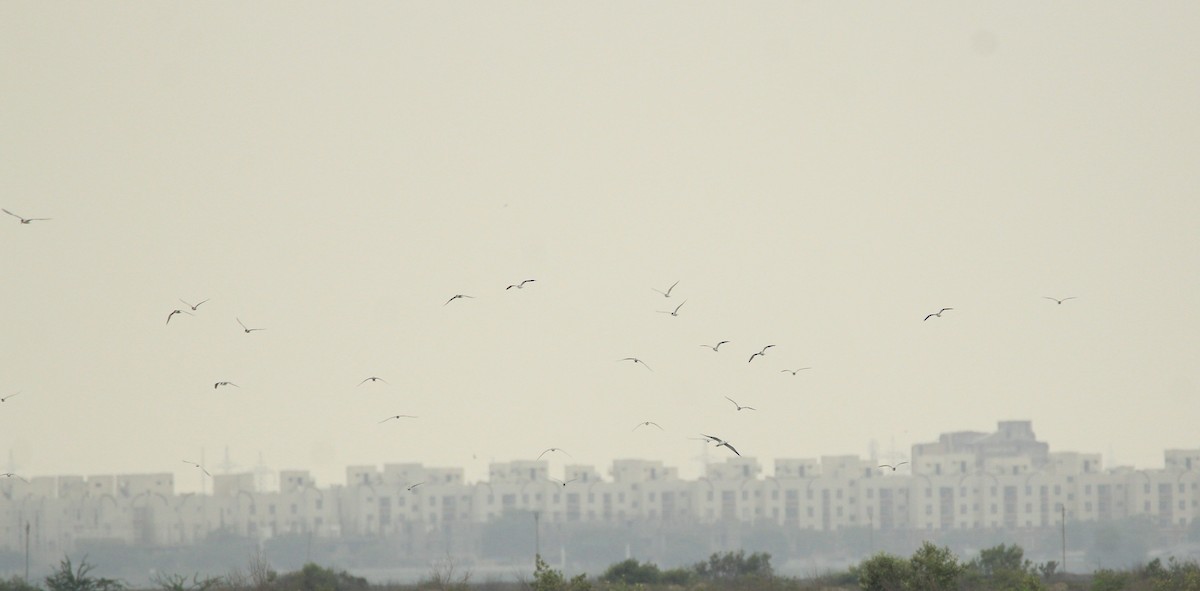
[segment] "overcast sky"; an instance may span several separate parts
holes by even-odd
[[[343,482],[345,465],[409,462],[466,467],[469,480],[485,475],[487,462],[532,459],[549,446],[571,453],[552,458],[552,475],[570,461],[606,467],[615,458],[657,459],[697,476],[704,432],[724,438],[769,469],[774,459],[868,453],[869,441],[901,449],[952,430],[993,430],[998,420],[1028,420],[1053,451],[1097,452],[1140,467],[1161,467],[1164,448],[1199,447],[1200,155],[1200,4],[1193,2],[940,2],[908,4],[821,2],[300,2],[106,3],[11,1],[0,3],[0,206],[36,222],[0,218],[0,397],[22,392],[0,405],[0,449],[24,476],[174,471],[182,491],[200,487],[190,459],[217,469],[226,447],[239,468],[311,469],[321,486]],[[180,300],[209,302],[164,323]],[[737,412],[726,396],[757,409]]]

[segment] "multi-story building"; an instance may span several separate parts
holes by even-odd
[[[676,469],[655,461],[630,459],[614,460],[606,479],[591,465],[567,464],[563,480],[549,479],[547,461],[527,460],[491,464],[487,481],[466,482],[462,468],[437,468],[411,463],[347,467],[346,484],[320,488],[306,470],[281,471],[279,491],[257,491],[252,472],[214,475],[211,494],[175,494],[172,474],[69,476],[0,480],[0,551],[24,547],[24,525],[29,524],[32,544],[45,551],[69,552],[78,540],[111,540],[144,545],[184,545],[220,530],[263,540],[281,535],[410,537],[483,524],[515,511],[535,512],[547,523],[588,523],[630,526],[636,523],[752,523],[818,531],[865,527],[881,531],[993,528],[1020,529],[1056,526],[1062,517],[1077,521],[1103,521],[1144,514],[1165,527],[1185,527],[1200,515],[1200,450],[1166,450],[1163,469],[1103,468],[1099,453],[1050,452],[1046,443],[1037,440],[1028,421],[1005,421],[994,433],[960,432],[944,434],[936,442],[913,445],[911,461],[895,470],[856,456],[824,456],[818,459],[777,459],[769,477],[754,457],[736,457],[709,466],[696,480],[680,480]]]

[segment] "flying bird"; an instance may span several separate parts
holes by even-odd
[[[415,492],[414,488],[415,489],[419,486],[423,484],[423,482],[419,482],[414,484],[407,487],[406,490],[410,491],[411,492]]]
[[[617,361],[631,361],[636,364],[640,364],[650,371],[653,371],[648,365],[638,358],[632,357],[626,357],[628,358],[623,358]]]
[[[193,315],[189,312],[180,309],[176,309],[169,313],[166,322],[168,325],[170,321],[174,315],[182,313],[184,314]]]
[[[1047,296],[1043,296],[1043,298],[1055,301],[1059,306],[1065,301],[1073,299],[1077,299],[1077,297],[1073,296],[1060,299]]]
[[[645,421],[637,424],[633,429],[634,431],[643,426],[654,426],[660,429],[660,430],[664,430],[660,425],[655,422],[651,421]]]
[[[535,282],[535,279],[528,279],[520,281],[519,283],[509,285],[504,289],[508,290],[514,288],[523,289],[527,283]]]
[[[227,381],[219,381],[219,382],[214,383],[213,389],[218,389],[216,388],[226,386],[241,387],[234,383]]]
[[[679,282],[678,280],[670,286],[665,292],[654,288],[650,288],[654,291],[661,294],[665,297],[670,297],[671,292],[674,288]]]
[[[938,312],[929,314],[925,317],[923,321],[926,321],[932,317],[941,317],[943,312],[947,311],[954,310],[954,308],[945,307],[947,308],[941,308]]]
[[[390,420],[396,419],[409,418],[419,418],[411,415],[406,415],[400,414],[402,415],[396,415],[390,416],[378,422],[381,423],[386,422]]]
[[[709,348],[715,352],[718,352],[720,346],[731,341],[723,340],[713,345],[701,344],[700,346],[704,347]]]
[[[753,361],[754,358],[758,356],[765,356],[766,350],[776,345],[772,344],[766,346],[762,348],[762,350],[751,355],[748,361],[748,363]]]
[[[537,459],[540,460],[544,455],[548,453],[557,451],[558,452],[562,452],[570,457],[574,457],[564,450],[560,448],[553,447],[549,448],[540,453]]]
[[[52,218],[25,218],[6,209],[0,209],[0,210],[9,215],[18,218],[21,224],[29,224],[33,221],[48,221]]]
[[[4,473],[0,473],[0,477],[11,478],[16,478],[24,482],[28,483],[28,480],[16,474],[9,472]]]
[[[245,324],[240,321],[240,318],[235,318],[246,334],[248,334],[254,331],[266,330],[262,328],[248,328]]]
[[[702,436],[706,438],[710,441],[716,444],[716,447],[726,447],[734,453],[740,457],[740,454],[734,447],[727,442],[717,437],[701,434]]]
[[[21,392],[19,391],[17,392],[9,395],[5,397],[0,398],[0,403],[6,402],[7,400],[16,396],[20,394]]]
[[[206,475],[211,476],[211,475],[203,466],[198,463],[192,461],[184,460],[182,462],[191,465],[199,469]]]
[[[733,403],[738,411],[745,409],[750,410],[756,410],[755,408],[741,405],[732,399],[727,396],[724,397],[732,403]]]
[[[566,483],[572,482],[578,480],[578,478],[574,478],[564,481],[559,479],[553,478],[552,478],[547,479],[558,483],[563,487],[564,487],[568,484]]]
[[[386,384],[389,382],[379,377],[371,376],[361,381],[358,385],[359,386],[369,381],[371,382],[380,381]]]
[[[891,464],[884,464],[877,466],[880,468],[889,468],[893,471],[896,471],[898,467],[910,463],[906,461],[902,461],[893,465]]]
[[[201,301],[193,305],[188,302],[184,300],[180,299],[181,302],[190,307],[191,311],[197,311],[198,307],[210,299],[206,299]]]
[[[794,370],[784,369],[780,371],[786,373],[791,373],[792,375],[796,375],[799,371],[811,369],[811,367],[801,367],[803,368],[798,368]]]
[[[469,298],[473,299],[475,297],[468,295],[460,294],[456,294],[448,300],[443,304],[444,306],[457,299],[464,298]]]
[[[685,304],[687,300],[685,301],[676,306],[674,310],[670,311],[658,311],[659,313],[663,313],[668,314],[677,318],[679,309]]]

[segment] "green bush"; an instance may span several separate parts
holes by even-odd
[[[40,591],[39,588],[27,582],[24,579],[14,576],[6,580],[0,578],[0,591]]]
[[[210,577],[201,579],[199,574],[194,574],[190,579],[184,575],[176,574],[171,575],[156,575],[151,581],[163,591],[209,591],[220,586],[223,581],[219,578]]]
[[[126,588],[122,582],[112,579],[92,577],[88,573],[93,570],[94,566],[86,562],[86,556],[76,568],[69,557],[64,557],[59,566],[51,575],[45,578],[46,587],[51,591],[122,591]]]
[[[1130,582],[1132,577],[1129,572],[1120,572],[1107,569],[1101,569],[1093,573],[1090,587],[1090,591],[1123,591]]]
[[[567,580],[561,572],[550,568],[538,554],[535,560],[536,565],[533,582],[530,587],[534,591],[592,591],[592,584],[587,580],[586,575],[582,574]]]
[[[958,579],[964,573],[964,568],[958,561],[957,557],[946,547],[938,547],[927,541],[913,554],[910,560],[911,575],[910,584],[906,587],[912,591],[949,591],[956,588]]]
[[[858,575],[858,583],[861,591],[902,591],[907,588],[908,582],[911,578],[911,566],[910,562],[896,556],[881,552],[873,556],[862,563],[855,569]]]
[[[743,550],[736,553],[728,552],[723,555],[716,553],[711,555],[707,562],[698,562],[693,569],[700,578],[710,580],[726,580],[744,577],[772,578],[773,570],[770,564],[771,554],[755,552],[747,557]]]
[[[661,573],[657,565],[648,562],[644,564],[633,558],[611,565],[599,579],[608,583],[620,582],[628,585],[641,584],[656,584],[660,582]]]

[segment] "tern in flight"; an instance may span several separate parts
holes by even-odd
[[[0,398],[0,403],[6,402],[7,400],[16,396],[20,394],[21,393],[20,391],[9,395],[5,397]]]
[[[11,478],[16,478],[24,482],[28,483],[28,480],[16,474],[9,472],[4,473],[0,473],[0,477]]]
[[[727,442],[717,437],[701,434],[702,436],[706,438],[710,441],[716,444],[716,447],[726,447],[732,451],[737,455],[740,456],[740,453],[731,445]]]
[[[411,415],[406,415],[400,414],[402,415],[396,415],[390,416],[378,422],[381,423],[386,422],[394,419],[411,418],[419,418]]]
[[[687,300],[676,306],[674,310],[670,311],[657,311],[660,313],[668,314],[677,318],[679,309],[685,304]]]
[[[216,389],[220,387],[227,386],[240,387],[235,383],[228,381],[221,381],[214,383],[213,388]]]
[[[733,403],[738,411],[745,409],[750,410],[758,410],[753,407],[745,406],[741,405],[732,399],[727,396],[724,397],[732,403]]]
[[[33,221],[48,221],[52,218],[25,218],[6,209],[0,209],[0,210],[9,215],[18,218],[21,224],[29,224]]]
[[[470,295],[460,294],[456,294],[448,300],[443,304],[444,306],[457,299],[464,298],[469,298],[473,299],[475,297]]]
[[[787,373],[791,373],[794,377],[799,371],[811,369],[811,367],[802,367],[794,370],[786,369],[781,370],[781,372]]]
[[[938,312],[929,314],[925,317],[923,321],[926,321],[932,317],[941,317],[943,312],[947,311],[954,310],[954,308],[944,307],[946,308],[941,308]]]
[[[1055,301],[1059,306],[1065,301],[1073,299],[1077,299],[1077,297],[1073,296],[1060,299],[1047,296],[1043,296],[1043,298]]]
[[[578,478],[574,478],[564,481],[559,479],[553,478],[549,478],[547,479],[560,484],[563,488],[569,483],[578,480]]]
[[[731,341],[723,340],[713,345],[701,344],[700,346],[704,347],[709,348],[715,352],[718,352],[720,346]]]
[[[389,382],[379,377],[371,376],[361,381],[358,385],[359,386],[369,381],[372,382],[380,381],[386,384]]]
[[[636,364],[640,364],[650,371],[653,371],[648,365],[638,358],[632,357],[626,357],[628,358],[623,358],[617,361],[631,361]]]
[[[670,286],[665,292],[654,288],[650,288],[654,291],[661,294],[665,297],[670,297],[671,292],[674,288],[679,282],[678,280]]]
[[[519,282],[519,283],[509,285],[504,289],[508,290],[513,288],[522,289],[528,283],[535,282],[535,279],[527,279]]]
[[[414,484],[407,487],[406,490],[407,490],[411,492],[415,492],[415,489],[419,486],[423,484],[423,482],[419,482]]]
[[[206,475],[211,476],[211,474],[200,464],[192,461],[184,460],[182,462],[191,465],[199,469]]]
[[[891,464],[884,464],[877,466],[880,468],[890,468],[893,472],[897,470],[898,467],[909,463],[907,461],[903,461],[893,465]]]
[[[182,313],[184,314],[193,315],[189,312],[180,309],[176,309],[169,313],[166,322],[168,325],[170,321],[174,315]]]
[[[564,450],[560,448],[553,447],[549,448],[540,453],[537,459],[540,460],[544,455],[548,453],[557,451],[565,454],[570,457],[574,457]]]
[[[758,356],[765,356],[766,350],[776,345],[772,344],[766,346],[762,348],[762,350],[751,355],[748,361],[748,363],[753,361],[754,358]]]
[[[246,334],[248,334],[254,331],[258,331],[265,330],[264,328],[248,328],[239,318],[235,318]]]
[[[665,430],[657,423],[652,421],[645,421],[637,424],[633,429],[634,431],[643,426],[655,426],[661,430]]]
[[[184,300],[180,299],[180,301],[189,307],[193,311],[197,311],[198,307],[210,299],[203,300],[198,303],[194,304],[194,305]]]

